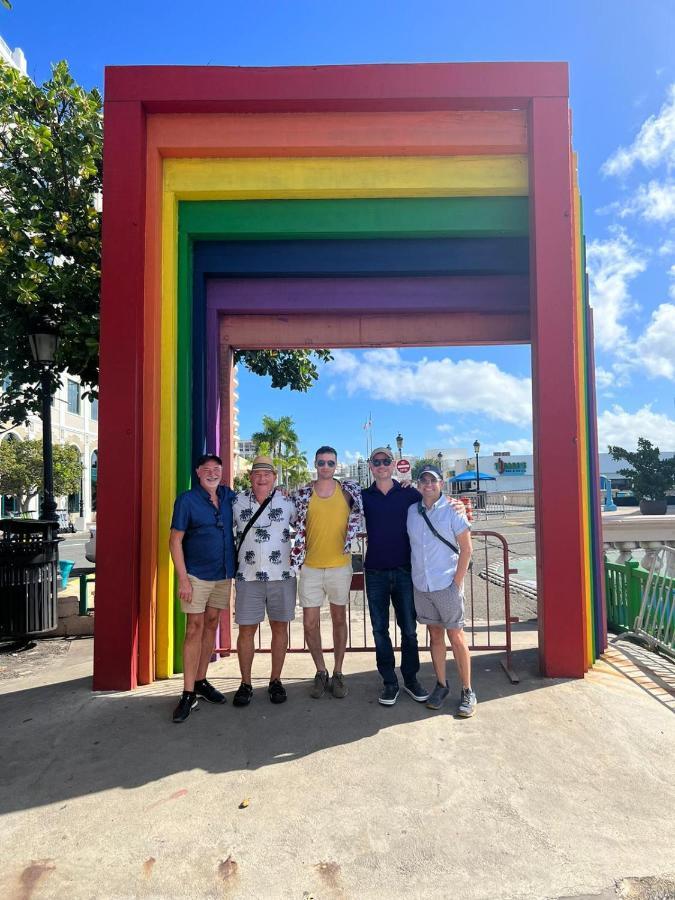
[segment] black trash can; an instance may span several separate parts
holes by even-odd
[[[55,630],[58,624],[57,611],[57,597],[59,582],[58,557],[58,522],[39,521],[16,519],[0,519],[0,637],[21,637]]]

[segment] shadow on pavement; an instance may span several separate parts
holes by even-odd
[[[181,726],[171,723],[171,713],[181,686],[178,679],[156,683],[131,693],[93,694],[89,676],[42,687],[20,690],[0,696],[0,717],[3,723],[0,748],[3,765],[0,776],[0,813],[32,808],[114,788],[133,788],[182,771],[201,769],[211,773],[252,770],[293,760],[364,739],[384,729],[421,721],[433,715],[453,716],[458,692],[454,663],[448,663],[451,696],[441,712],[432,712],[402,693],[395,707],[383,707],[376,702],[381,684],[377,672],[371,669],[347,675],[351,694],[342,701],[328,695],[317,701],[308,697],[309,680],[287,680],[288,703],[274,707],[268,700],[265,681],[259,679],[251,706],[236,710],[230,700],[238,682],[221,674],[216,664],[209,679],[229,696],[227,705],[216,706],[203,702]],[[500,654],[482,654],[474,659],[474,683],[481,707],[500,699],[537,690],[559,682],[539,677],[537,650],[514,651],[514,665],[522,678],[519,684],[511,685],[499,665]],[[424,684],[433,684],[432,664],[424,663],[419,675]],[[365,748],[363,763],[371,762]]]

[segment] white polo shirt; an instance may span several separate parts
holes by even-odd
[[[451,584],[457,568],[458,556],[432,532],[420,511],[423,501],[410,506],[407,517],[407,527],[411,548],[411,573],[414,586],[421,591],[432,591],[443,590]],[[445,496],[442,495],[430,509],[424,508],[430,521],[439,534],[451,542],[459,549],[458,536],[471,527],[465,515],[456,512]]]

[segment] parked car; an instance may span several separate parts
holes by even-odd
[[[96,526],[91,526],[90,531],[90,538],[85,545],[85,556],[88,561],[95,563],[96,561]]]

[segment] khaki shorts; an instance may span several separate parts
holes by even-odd
[[[192,601],[188,603],[181,599],[181,610],[187,614],[203,614],[207,606],[212,608],[227,609],[230,603],[231,579],[226,579],[214,581],[203,580],[188,574],[188,578],[192,587]]]
[[[314,608],[321,607],[326,599],[332,604],[344,606],[348,603],[352,577],[352,567],[351,562],[344,566],[325,568],[314,568],[304,565],[300,571],[298,597],[300,606],[304,608]]]
[[[464,594],[453,581],[448,587],[437,591],[421,591],[414,587],[414,598],[417,620],[420,624],[429,625],[441,625],[446,629],[462,629],[464,625]]]

